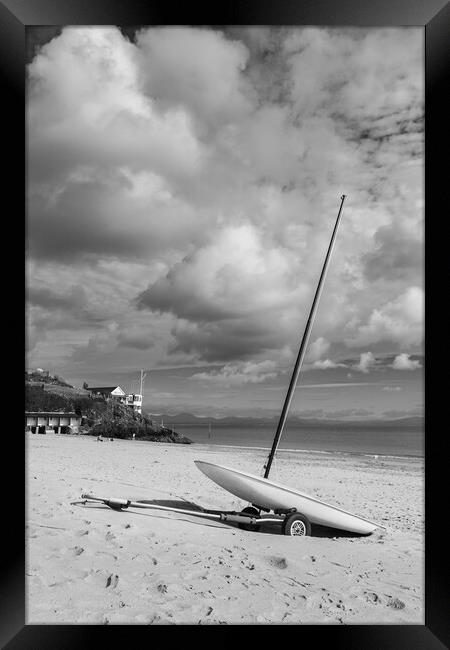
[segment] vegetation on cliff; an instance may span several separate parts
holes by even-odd
[[[160,426],[154,422],[146,415],[141,415],[128,406],[113,399],[107,400],[101,397],[93,397],[80,394],[75,391],[62,393],[56,392],[60,387],[60,385],[55,386],[55,393],[52,386],[34,385],[26,384],[25,389],[25,412],[68,412],[75,413],[83,418],[80,430],[83,434],[125,439],[133,438],[141,440],[190,444],[191,440],[172,430]]]
[[[53,385],[63,386],[73,388],[73,387],[57,375],[52,375],[47,371],[40,370],[31,371],[25,372],[25,381],[28,383],[33,383]]]
[[[113,400],[107,403],[107,409],[103,412],[99,422],[95,424],[89,432],[92,435],[101,435],[106,437],[125,438],[130,438],[134,437],[141,440],[148,440],[164,442],[172,442],[186,444],[190,444],[192,441],[176,432],[163,427],[160,427],[147,416],[135,412],[129,407]]]

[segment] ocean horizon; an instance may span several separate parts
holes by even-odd
[[[280,450],[297,450],[393,456],[405,456],[424,457],[424,429],[420,426],[408,426],[402,427],[379,424],[372,427],[346,428],[345,422],[332,427],[328,426],[323,428],[303,426],[294,424],[286,425],[279,447]],[[241,447],[249,447],[270,449],[274,438],[276,426],[258,424],[253,426],[248,424],[232,426],[215,422],[211,426],[211,431],[208,423],[177,423],[173,425],[174,430],[190,439],[195,443]]]

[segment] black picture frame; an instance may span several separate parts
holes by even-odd
[[[282,0],[236,0],[203,6],[191,3],[172,3],[148,0],[1,0],[0,5],[0,86],[3,97],[4,122],[14,145],[8,149],[7,169],[5,173],[7,192],[12,199],[12,214],[18,224],[22,223],[25,210],[24,191],[25,145],[26,137],[24,127],[26,42],[26,27],[39,25],[112,24],[131,27],[141,25],[237,25],[422,26],[425,32],[426,100],[426,153],[425,160],[426,222],[425,234],[426,316],[425,398],[426,402],[426,514],[425,625],[359,625],[353,626],[303,625],[297,639],[300,644],[329,645],[347,650],[403,648],[410,650],[440,650],[449,644],[448,588],[448,553],[441,508],[446,509],[447,431],[440,415],[445,409],[444,386],[441,391],[437,371],[443,357],[448,325],[442,311],[447,300],[443,278],[448,278],[443,224],[448,214],[448,171],[448,162],[438,160],[448,128],[448,102],[446,95],[445,73],[450,69],[448,40],[450,10],[445,0]],[[25,454],[24,439],[18,427],[8,439],[8,465],[13,469],[3,504],[3,541],[6,547],[1,556],[1,597],[0,643],[9,649],[82,648],[100,643],[120,641],[125,632],[128,644],[147,631],[144,626],[25,625],[25,554],[24,550]],[[220,639],[226,641],[237,634],[276,635],[299,631],[296,626],[239,626],[221,626]],[[191,626],[164,626],[164,635],[183,634],[183,643],[197,643],[199,638]],[[214,626],[203,626],[202,637],[214,631]]]

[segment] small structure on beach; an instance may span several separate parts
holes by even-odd
[[[38,427],[43,427],[54,430],[56,432],[61,432],[61,427],[70,427],[74,430],[77,430],[82,424],[83,417],[73,412],[25,412],[25,429],[33,431]]]

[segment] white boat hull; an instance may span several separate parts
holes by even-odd
[[[299,512],[305,515],[312,523],[335,528],[361,534],[370,534],[377,528],[377,524],[345,511],[337,507],[320,501],[315,498],[291,488],[276,483],[267,479],[226,467],[203,461],[194,461],[198,468],[210,479],[229,492],[245,501],[270,510],[289,509],[294,508]]]

